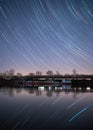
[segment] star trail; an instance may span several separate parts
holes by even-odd
[[[71,74],[73,69],[76,69],[78,73],[85,73],[89,74],[93,73],[93,0],[0,0],[0,73],[13,68],[17,71],[15,72],[20,72],[24,74],[31,72],[36,72],[38,69],[44,73],[48,70],[53,70],[54,74],[58,70],[62,74],[68,73]]]

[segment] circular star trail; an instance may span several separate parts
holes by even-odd
[[[19,0],[0,0],[0,72],[5,72],[3,71],[8,70],[11,68],[15,68],[16,72],[20,72],[24,74],[31,72],[36,72],[38,69],[44,73],[48,70],[53,70],[54,74],[58,70],[62,74],[67,73],[71,74],[73,69],[76,69],[78,73],[86,73],[90,74],[93,73],[93,0]]]

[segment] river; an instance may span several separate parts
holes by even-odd
[[[0,130],[8,130],[6,129],[13,130],[24,129],[29,130],[27,129],[34,130],[39,129],[43,130],[54,129],[74,129],[93,128],[93,91],[89,89],[84,90],[66,89],[59,88],[43,87],[40,87],[36,88],[1,88],[0,91]]]

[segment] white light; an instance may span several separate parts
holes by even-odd
[[[92,88],[88,87],[87,86],[87,90],[90,90]]]

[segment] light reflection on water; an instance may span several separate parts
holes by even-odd
[[[30,129],[37,129],[35,128],[41,129],[45,129],[43,128],[50,129],[54,128],[59,129],[64,128],[66,129],[73,128],[91,128],[93,127],[92,123],[93,117],[92,115],[93,111],[93,95],[92,91],[88,88],[83,90],[79,88],[78,90],[74,89],[64,89],[60,87],[58,88],[45,87],[41,86],[42,87],[34,88],[4,88],[0,89],[0,129],[25,129],[23,128]]]

